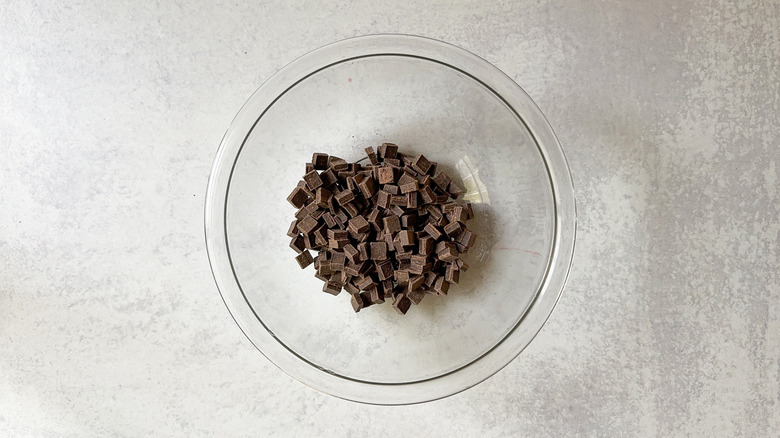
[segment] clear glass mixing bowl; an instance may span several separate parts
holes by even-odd
[[[407,404],[432,400],[454,394],[483,381],[509,363],[533,339],[551,313],[563,289],[573,254],[576,223],[575,204],[570,174],[560,145],[541,111],[516,83],[488,62],[467,51],[436,40],[402,35],[373,35],[341,41],[316,50],[292,62],[263,84],[240,110],[221,142],[209,181],[205,214],[206,241],[214,277],[229,311],[248,338],[278,367],[307,385],[337,397],[374,404]],[[364,157],[364,147],[395,142],[403,152],[424,154],[466,187],[477,217],[468,224],[480,237],[465,258],[471,267],[445,297],[429,296],[405,316],[397,315],[389,304],[374,306],[354,314],[345,291],[336,297],[323,293],[311,267],[303,271],[296,265],[286,232],[295,211],[285,199],[300,179],[313,152],[325,152],[354,162]]]

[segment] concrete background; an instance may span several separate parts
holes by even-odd
[[[634,436],[775,436],[780,428],[779,138],[780,6],[776,1],[429,2],[341,2],[337,7],[302,1],[230,2],[9,1],[0,4],[0,435],[6,436]],[[578,246],[569,285],[548,324],[523,355],[487,382],[454,397],[423,405],[389,408],[358,405],[317,393],[280,372],[247,342],[225,309],[211,277],[203,242],[202,211],[208,171],[221,136],[240,105],[265,79],[294,58],[335,39],[380,32],[412,33],[442,39],[470,50],[492,62],[523,86],[549,118],[568,154],[579,206]]]

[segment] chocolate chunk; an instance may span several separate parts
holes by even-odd
[[[359,233],[363,233],[369,231],[370,227],[369,223],[368,223],[364,217],[360,216],[356,216],[349,220],[349,228],[353,230],[354,232]]]
[[[419,288],[414,290],[406,292],[406,295],[413,304],[418,305],[423,299],[426,294],[426,292],[423,288]]]
[[[401,294],[401,295],[396,296],[394,301],[392,305],[395,310],[400,314],[405,315],[408,311],[411,306],[411,300],[405,295]]]
[[[392,195],[396,195],[400,194],[400,190],[398,186],[396,185],[391,184],[387,184],[383,186],[382,190],[383,190]]]
[[[359,251],[351,244],[345,244],[343,250],[344,248],[344,253],[347,259],[352,263],[356,263],[360,261]]]
[[[287,232],[287,236],[292,237],[294,237],[298,235],[297,227],[298,221],[297,219],[292,221],[289,228]]]
[[[308,201],[309,197],[300,187],[296,187],[287,198],[287,201],[296,208],[302,208],[305,204]]]
[[[323,292],[326,292],[333,295],[337,295],[341,292],[342,288],[342,285],[337,283],[338,282],[331,281],[327,281],[323,286]]]
[[[464,227],[462,232],[457,236],[456,236],[455,240],[466,248],[470,248],[475,242],[477,236],[473,232],[468,229]]]
[[[397,234],[400,244],[404,247],[409,247],[415,245],[416,241],[414,234],[411,230],[402,230]]]
[[[384,225],[384,229],[389,233],[395,234],[401,230],[401,222],[398,216],[393,215],[383,218]]]
[[[420,197],[423,204],[430,204],[434,202],[435,202],[436,196],[431,188],[427,186],[424,186],[420,191]]]
[[[368,293],[369,300],[371,304],[379,304],[384,303],[384,296],[385,298],[384,290],[378,286],[376,286],[371,288],[367,291]]]
[[[444,279],[449,283],[457,284],[459,281],[459,271],[454,264],[448,264],[446,268]]]
[[[320,153],[314,153],[312,157],[311,163],[314,169],[319,170],[326,170],[328,163],[328,154]]]
[[[313,191],[318,187],[322,186],[323,182],[318,171],[314,170],[304,175],[304,179],[308,188]]]
[[[358,293],[356,293],[351,295],[351,297],[350,301],[353,309],[356,313],[358,312],[365,307],[365,303],[362,296]]]
[[[320,187],[316,189],[315,196],[315,202],[317,206],[324,209],[328,207],[328,200],[332,194],[328,189]]]
[[[453,261],[458,258],[459,253],[456,249],[454,244],[452,244],[447,246],[445,250],[437,253],[437,258],[442,261],[449,262]]]
[[[425,274],[425,279],[424,284],[432,288],[435,283],[437,276],[438,275],[434,272],[429,272]]]
[[[328,156],[328,167],[335,172],[344,171],[349,168],[349,164],[343,159],[339,157],[333,156]]]
[[[289,246],[299,254],[303,252],[306,249],[303,236],[297,234],[295,238],[294,236],[291,241]]]
[[[411,168],[422,174],[426,174],[428,170],[432,164],[423,156],[425,155],[419,154],[411,163]]]
[[[401,216],[400,217],[400,226],[403,228],[414,228],[416,225],[418,216],[412,213],[408,213],[410,214],[405,214]]]
[[[410,279],[408,270],[400,269],[394,271],[394,278],[397,283],[401,286],[405,286],[409,283],[409,279]]]
[[[394,144],[390,143],[383,143],[378,149],[379,156],[384,159],[394,159],[398,151],[398,146]]]
[[[346,282],[343,287],[347,292],[353,295],[359,293],[360,291],[351,281],[350,282]]]
[[[436,227],[432,224],[428,223],[424,228],[424,231],[435,240],[439,240],[443,237],[443,233]]]
[[[403,207],[402,207],[398,205],[392,205],[390,209],[391,213],[399,217],[405,214],[406,213]]]
[[[393,168],[389,166],[385,166],[378,169],[378,182],[381,184],[391,184],[395,182],[394,172]]]
[[[353,203],[348,203],[341,208],[346,212],[349,217],[354,218],[359,216],[360,211],[357,206]]]
[[[393,271],[392,263],[388,260],[381,262],[377,262],[376,266],[377,274],[380,280],[384,280],[391,279],[393,276],[394,269]]]
[[[350,190],[343,190],[339,192],[334,196],[336,201],[339,205],[343,206],[347,204],[355,199],[354,193]]]
[[[297,184],[297,187],[304,191],[309,197],[313,197],[314,195],[313,191],[309,190],[304,180],[300,180]]]
[[[437,294],[442,295],[446,295],[448,291],[449,287],[449,283],[445,281],[444,277],[442,276],[437,276],[436,280],[434,284],[433,289]]]
[[[459,186],[453,181],[448,185],[447,191],[451,196],[452,198],[456,199],[460,196],[464,195],[466,193],[465,189],[464,189]]]
[[[315,169],[312,163],[305,163],[305,174],[310,172],[314,170],[316,170]]]
[[[318,225],[318,221],[311,216],[307,216],[298,223],[298,230],[302,233],[306,234],[310,234]]]
[[[406,207],[408,200],[408,199],[406,195],[392,195],[390,198],[390,204],[393,205],[401,206]]]
[[[418,188],[418,183],[416,179],[405,172],[398,181],[398,185],[400,189],[401,193],[405,194],[416,191]]]
[[[460,233],[462,229],[460,223],[456,221],[454,221],[449,223],[444,227],[444,231],[447,236],[452,238]]]
[[[374,151],[373,147],[368,147],[364,149],[367,157],[368,157],[369,161],[372,165],[376,165],[378,164],[378,160],[375,152]]]
[[[379,260],[377,261],[387,260],[388,256],[387,255],[387,245],[384,241],[377,242],[370,242],[370,254],[371,260]]]
[[[364,242],[362,242],[357,245],[357,249],[359,253],[359,258],[362,262],[369,259],[368,250],[368,243]]]
[[[366,178],[358,184],[358,188],[365,198],[371,198],[376,191],[376,187],[374,183],[374,178]]]
[[[427,256],[431,254],[434,250],[435,241],[434,238],[426,235],[426,236],[419,238],[418,243],[418,248],[419,253]]]
[[[442,171],[437,175],[433,178],[433,182],[442,190],[446,191],[448,187],[452,180],[451,179],[446,173]]]
[[[385,209],[390,207],[390,201],[391,195],[387,192],[383,190],[380,190],[377,194],[377,198],[376,202],[378,206]]]
[[[322,181],[323,186],[328,187],[332,186],[332,185],[337,183],[338,179],[336,173],[330,168],[319,174]]]
[[[406,195],[407,197],[407,203],[406,207],[410,209],[416,209],[418,206],[418,193],[416,192],[411,192]]]
[[[305,250],[295,257],[295,258],[302,270],[308,266],[313,263],[313,259],[310,252],[307,250]]]
[[[451,221],[455,221],[460,223],[465,224],[467,220],[467,211],[461,206],[455,206],[452,210],[448,215],[448,219]]]

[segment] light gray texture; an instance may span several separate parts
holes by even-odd
[[[26,2],[11,0],[0,4],[0,291],[0,435],[7,436],[591,436],[773,436],[780,430],[779,127],[780,7],[776,1],[430,2],[343,2],[336,6],[307,2]],[[522,85],[550,120],[567,152],[576,188],[579,216],[578,243],[568,287],[543,332],[518,359],[485,383],[454,397],[423,405],[395,408],[358,405],[323,395],[289,378],[266,360],[244,338],[223,305],[209,272],[202,231],[203,194],[216,146],[237,109],[262,81],[292,59],[317,46],[346,37],[377,32],[416,33],[452,42],[485,57]]]

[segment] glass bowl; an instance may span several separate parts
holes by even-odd
[[[576,216],[572,182],[561,146],[540,110],[516,83],[488,62],[467,51],[436,40],[404,35],[372,35],[345,40],[322,47],[292,62],[264,83],[239,111],[220,144],[208,184],[205,213],[206,242],[213,275],[227,307],[246,336],[271,361],[297,380],[328,394],[358,402],[393,405],[423,402],[451,395],[479,383],[505,366],[531,342],[551,313],[563,289],[573,255]],[[321,291],[322,283],[313,276],[313,268],[299,269],[285,234],[295,212],[285,199],[304,174],[304,164],[318,151],[356,162],[364,157],[364,147],[396,142],[403,153],[426,155],[469,191],[465,198],[473,203],[476,216],[468,225],[480,236],[465,258],[471,267],[445,297],[429,296],[402,317],[387,303],[353,313],[346,291],[335,297]]]

